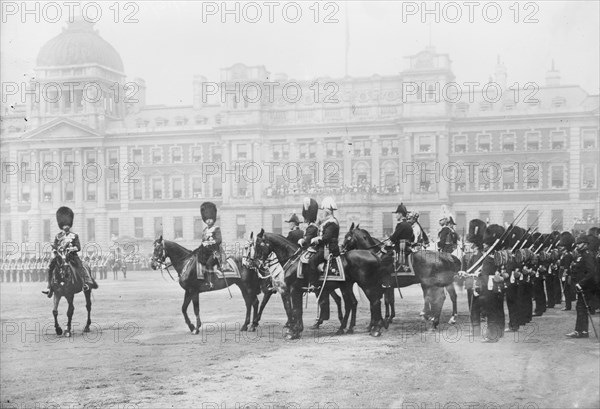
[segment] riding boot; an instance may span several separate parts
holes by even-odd
[[[42,293],[47,295],[48,298],[51,298],[53,295],[53,291],[51,287],[51,270],[49,270],[47,276],[47,289],[42,291]]]

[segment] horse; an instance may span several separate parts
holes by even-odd
[[[119,258],[120,259],[113,259],[111,262],[111,268],[113,272],[113,278],[114,280],[118,280],[118,272],[121,270],[124,276],[124,279],[126,279],[126,274],[127,268],[126,264],[123,260]]]
[[[291,317],[291,310],[286,283],[285,283],[283,274],[276,272],[270,272],[263,276],[262,271],[268,270],[276,264],[284,265],[287,260],[267,260],[268,265],[265,267],[263,262],[257,262],[255,255],[255,249],[253,237],[255,233],[251,232],[250,238],[243,248],[244,250],[243,262],[245,266],[256,271],[262,279],[261,282],[261,289],[264,295],[259,308],[257,322],[260,321],[263,311],[271,297],[276,292],[281,296],[288,319],[284,328],[289,328]],[[329,306],[327,298],[322,298],[319,303],[320,307],[318,316],[314,325],[310,329],[318,329],[323,322],[329,319]],[[333,291],[329,294],[336,304],[338,312],[338,317],[341,323],[343,320],[343,316],[341,308],[341,297]],[[269,278],[273,285],[273,290],[269,289],[268,284]]]
[[[51,277],[51,286],[53,293],[53,313],[55,325],[55,331],[58,336],[64,335],[63,331],[58,322],[58,308],[61,298],[65,297],[68,303],[67,315],[68,319],[67,325],[67,329],[64,333],[65,337],[71,337],[71,324],[74,311],[74,295],[83,291],[86,300],[87,318],[86,326],[84,328],[83,332],[90,332],[91,318],[91,293],[93,288],[98,288],[97,284],[87,290],[83,290],[83,282],[80,276],[66,260],[66,254],[59,252],[57,258],[57,263]]]
[[[192,334],[198,334],[201,323],[199,312],[199,293],[221,290],[235,284],[239,287],[246,305],[246,315],[244,324],[240,331],[254,332],[258,325],[257,316],[258,300],[257,296],[260,292],[260,280],[255,272],[243,265],[242,257],[229,257],[235,264],[240,274],[240,278],[214,278],[212,282],[212,288],[206,285],[206,281],[197,279],[197,269],[195,264],[190,270],[184,274],[184,266],[192,255],[191,251],[172,241],[163,240],[162,234],[154,243],[153,255],[151,261],[151,269],[156,270],[170,267],[165,261],[167,257],[177,273],[179,284],[185,291],[184,300],[182,306],[182,312],[186,323]],[[190,302],[192,302],[196,319],[196,325],[192,324],[187,313]],[[254,319],[249,327],[252,309],[254,313]]]
[[[362,288],[370,302],[371,320],[369,331],[372,336],[380,336],[382,326],[387,327],[381,316],[381,299],[383,295],[383,290],[378,272],[379,258],[368,251],[362,250],[353,250],[341,256],[343,267],[347,277],[347,281],[326,282],[322,288],[325,296],[336,288],[340,288],[346,307],[346,311],[337,333],[342,335],[351,311],[353,316],[347,333],[353,333],[357,303],[352,290],[353,284],[356,283]],[[299,339],[303,330],[302,312],[302,297],[307,285],[307,276],[299,280],[297,273],[300,249],[298,245],[291,242],[281,235],[265,233],[262,229],[256,238],[255,249],[256,256],[261,260],[265,261],[273,251],[276,255],[278,260],[285,263],[284,278],[289,299],[289,307],[291,307],[291,320],[289,329],[286,339]]]
[[[382,257],[380,266],[381,274],[387,277],[386,283],[390,287],[385,291],[386,315],[386,322],[391,322],[395,315],[393,288],[401,288],[420,283],[424,294],[425,308],[426,313],[425,318],[431,320],[434,328],[438,326],[442,308],[445,299],[444,288],[449,292],[453,305],[453,311],[449,324],[455,324],[457,315],[457,295],[454,286],[454,281],[461,267],[461,261],[452,254],[426,250],[422,250],[412,254],[412,263],[415,275],[390,278],[394,271],[393,254]],[[374,253],[383,246],[383,243],[373,238],[367,231],[352,224],[349,232],[345,235],[342,247],[347,250],[356,249],[368,250]]]

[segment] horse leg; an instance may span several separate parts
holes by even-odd
[[[260,317],[258,313],[259,306],[258,293],[260,293],[260,288],[256,288],[251,291],[252,297],[251,307],[253,312],[253,317],[252,323],[249,329],[247,329],[251,332],[255,331],[257,326],[259,325]]]
[[[390,293],[389,288],[387,288],[384,290],[384,294],[385,314],[385,321],[388,321],[390,316]],[[392,291],[392,295],[393,297],[393,293]]]
[[[452,315],[448,323],[452,325],[456,324],[457,312],[457,294],[453,283],[452,283],[445,287],[447,288],[446,289],[452,302]]]
[[[351,318],[349,327],[347,331],[346,330],[346,334],[354,334],[353,330],[356,324],[357,309],[358,303],[357,299],[356,298],[352,289],[353,285],[351,283],[349,290],[349,294],[351,310]]]
[[[344,318],[344,314],[342,313],[342,309],[341,302],[342,298],[334,291],[332,291],[330,295],[336,304],[338,311],[338,318],[341,324]]]
[[[55,325],[55,331],[58,336],[62,336],[63,332],[58,322],[58,307],[61,297],[61,296],[55,294],[54,297],[54,305],[52,313],[53,313]]]
[[[384,325],[382,316],[381,311],[381,302],[382,292],[376,289],[370,288],[365,291],[370,303],[372,328],[371,326],[370,335],[376,337],[381,336],[381,326]]]
[[[247,292],[245,288],[240,287],[240,289],[242,293],[246,307],[246,315],[244,323],[240,329],[240,331],[248,331],[248,326],[250,323],[252,306],[252,302],[250,301],[251,295]]]
[[[438,325],[439,325],[440,317],[445,297],[444,287],[430,287],[428,290],[428,298],[431,305],[431,315],[432,329],[437,329]]]
[[[73,302],[74,298],[74,294],[72,294],[64,297],[67,299],[68,303],[67,316],[68,320],[67,325],[67,329],[65,333],[66,338],[67,337],[71,337],[71,328],[72,318],[74,311],[74,304]]]
[[[303,292],[299,285],[295,285],[292,289],[291,294],[292,308],[293,312],[292,313],[293,317],[292,322],[290,326],[290,332],[287,336],[287,339],[291,340],[300,338],[303,330],[302,308]]]
[[[284,326],[284,328],[288,328],[288,329],[292,326],[293,320],[294,322],[293,309],[291,295],[289,291],[287,291],[281,294],[282,298],[282,300],[287,317],[287,321]]]
[[[196,335],[199,333],[199,329],[201,326],[200,314],[199,301],[199,293],[198,291],[194,291],[191,297],[193,304],[194,313],[196,317],[196,327],[193,331],[192,329],[192,334]]]
[[[430,314],[430,304],[427,296],[428,292],[427,288],[422,284],[421,285],[423,293],[424,306],[422,311],[421,311],[419,315],[423,317],[426,321],[427,320]]]
[[[84,293],[86,301],[86,308],[88,317],[87,320],[86,325],[83,331],[84,333],[90,332],[91,318],[91,308],[92,304],[91,299],[91,290],[89,290],[85,292]]]
[[[189,305],[192,297],[191,290],[189,290],[189,289],[185,291],[184,300],[182,306],[182,311],[186,323],[191,332],[193,333],[195,329],[194,325],[192,324],[188,316],[187,311]]]
[[[255,319],[256,326],[258,326],[258,322],[259,322],[262,316],[262,314],[272,295],[272,291],[265,291],[261,302],[258,310],[258,314]],[[289,326],[289,313],[288,315],[288,323],[285,324]],[[284,301],[284,309],[285,307],[285,299]],[[288,312],[286,308],[286,313]],[[254,327],[254,322],[253,325]]]

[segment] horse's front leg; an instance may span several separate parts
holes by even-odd
[[[194,291],[192,297],[190,298],[192,298],[194,313],[196,317],[196,328],[192,330],[192,334],[196,335],[199,333],[199,329],[201,326],[200,314],[199,301],[199,293],[198,291]]]
[[[84,293],[86,301],[87,319],[86,325],[83,331],[84,332],[90,332],[91,318],[91,308],[92,304],[91,299],[91,290],[89,290],[85,292]]]
[[[189,288],[185,291],[184,300],[182,306],[182,312],[186,323],[191,332],[193,333],[195,329],[194,325],[191,322],[187,313],[187,310],[192,298],[192,292]]]
[[[452,315],[448,323],[452,325],[456,323],[457,313],[457,294],[454,285],[454,283],[450,283],[446,288],[452,302]]]
[[[263,292],[263,297],[258,310],[258,315],[255,314],[255,319],[253,325],[254,326],[258,326],[258,324],[262,316],[262,314],[264,310],[272,295],[272,293],[270,290],[266,290],[264,291]]]
[[[65,333],[66,338],[67,337],[71,337],[72,333],[71,332],[72,317],[74,312],[74,294],[69,294],[71,295],[64,297],[67,299],[68,303],[67,316],[68,320],[67,325],[67,329]]]
[[[55,331],[58,336],[61,336],[63,333],[62,329],[59,324],[57,319],[58,315],[58,307],[61,297],[61,296],[55,293],[54,296],[54,304],[52,312],[53,314],[55,325]]]
[[[303,330],[303,320],[302,316],[303,312],[303,301],[303,293],[302,288],[298,285],[294,285],[291,291],[292,315],[292,321],[290,327],[290,332],[287,336],[287,339],[296,339],[300,338]]]
[[[378,289],[374,288],[368,288],[365,292],[370,303],[371,315],[371,321],[372,325],[370,331],[370,335],[377,337],[381,336],[381,328],[384,324],[383,319],[381,312],[381,298],[383,294]]]

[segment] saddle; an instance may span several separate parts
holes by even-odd
[[[404,240],[400,240],[399,245],[399,250],[397,253],[394,249],[394,275],[415,275],[411,267],[409,258],[412,251],[410,243]]]
[[[327,276],[326,281],[345,281],[345,273],[342,261],[340,256],[336,257],[332,257],[328,256],[325,262],[321,263],[318,267],[319,275],[319,281],[324,281],[326,276]],[[304,262],[300,262],[302,263],[298,263],[297,270],[297,277],[303,280],[304,276],[302,270]],[[329,269],[327,275],[326,275],[324,271],[327,265]],[[309,255],[307,260],[310,260],[311,255]],[[301,256],[301,260],[304,255],[305,253]]]

